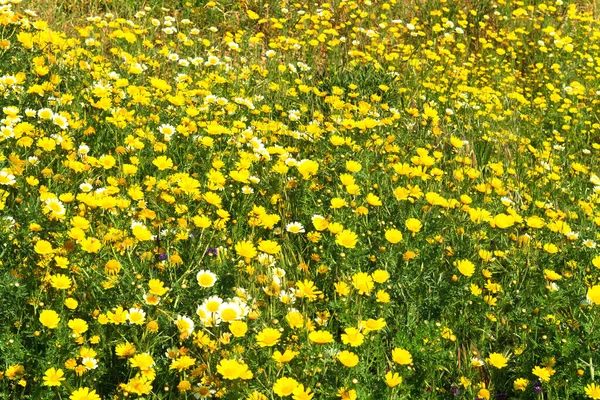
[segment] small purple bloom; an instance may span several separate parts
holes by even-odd
[[[161,255],[160,253],[158,257],[160,261],[165,260],[168,258],[168,257],[166,253],[161,253]]]
[[[455,397],[461,395],[461,391],[460,391],[459,387],[453,385],[451,389],[451,391]]]

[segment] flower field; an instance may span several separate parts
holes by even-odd
[[[231,0],[172,4],[169,9],[125,0],[118,14],[105,5],[69,26],[44,20],[26,1],[0,0],[0,399],[343,399],[600,399],[600,352],[600,25],[594,4],[582,1],[470,1],[334,0],[330,2]]]

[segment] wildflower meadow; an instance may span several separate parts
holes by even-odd
[[[600,21],[595,2],[563,0],[338,0],[90,1],[38,1],[0,0],[0,399],[196,399],[289,400],[332,399],[600,399],[600,247]]]

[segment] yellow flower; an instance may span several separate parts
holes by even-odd
[[[524,392],[527,388],[529,384],[529,380],[528,380],[524,378],[518,378],[514,380],[513,386],[515,390],[519,390]]]
[[[45,310],[40,313],[39,320],[42,324],[44,326],[50,329],[55,329],[60,321],[61,320],[58,314],[58,313],[53,310]]]
[[[51,254],[53,251],[52,246],[48,241],[44,240],[38,240],[34,247],[34,251],[38,254],[43,255]]]
[[[235,246],[235,250],[238,255],[238,256],[251,259],[257,256],[257,251],[252,242],[246,241],[240,241],[242,242],[238,242]]]
[[[385,237],[387,241],[393,244],[399,243],[399,242],[403,240],[403,236],[401,232],[399,230],[395,229],[389,229],[385,231]]]
[[[132,232],[136,239],[140,240],[141,241],[148,241],[152,239],[152,234],[146,226],[142,225],[134,225],[132,229]]]
[[[358,364],[359,360],[358,356],[355,353],[345,350],[341,352],[340,352],[337,357],[340,362],[345,366],[350,368],[355,366]]]
[[[468,260],[459,260],[456,264],[457,267],[459,271],[463,276],[467,277],[471,277],[475,271],[475,267],[473,263]]]
[[[260,332],[256,335],[256,339],[257,343],[260,347],[269,347],[273,346],[278,343],[281,337],[281,333],[277,329],[269,328],[265,328]]]
[[[499,353],[491,353],[486,361],[491,365],[498,369],[502,369],[508,365],[508,359],[501,354]]]
[[[159,170],[163,171],[164,170],[170,169],[173,167],[173,163],[171,159],[165,156],[159,156],[153,160],[152,164],[156,166]]]
[[[169,370],[176,369],[181,372],[182,371],[187,369],[195,364],[196,360],[195,358],[190,357],[186,355],[178,357],[175,361],[174,359],[169,366]]]
[[[374,287],[374,283],[372,278],[366,273],[362,272],[358,272],[353,275],[352,279],[352,283],[354,287],[358,290],[360,295],[364,294],[369,295]]]
[[[316,300],[318,296],[322,294],[322,291],[318,290],[314,283],[308,279],[303,281],[296,281],[296,285],[298,289],[296,293],[295,292],[296,297],[302,298],[306,297],[311,302]]]
[[[422,224],[418,219],[412,218],[410,218],[405,221],[405,224],[406,228],[414,234],[420,232],[420,229],[421,231],[423,225]]]
[[[50,282],[53,288],[63,290],[69,289],[72,285],[72,283],[71,279],[67,276],[63,274],[56,274],[56,275],[50,277]]]
[[[333,343],[334,341],[333,335],[330,332],[321,330],[317,331],[311,331],[308,337],[309,341],[315,343],[320,344],[324,344]]]
[[[310,160],[301,160],[297,165],[298,172],[301,174],[304,180],[307,180],[318,172],[319,165],[316,161]]]
[[[361,345],[364,341],[364,336],[358,329],[353,327],[349,327],[344,330],[345,333],[341,335],[342,342],[347,345],[349,345],[353,347],[357,347]]]
[[[369,193],[366,198],[367,203],[372,206],[381,206],[382,204],[382,203],[379,197],[371,193]]]
[[[94,238],[84,238],[80,243],[83,250],[89,253],[97,253],[100,249],[102,245],[100,241],[98,239]]]
[[[286,363],[290,361],[298,355],[301,353],[287,349],[286,350],[283,354],[279,351],[275,351],[272,356],[272,357],[276,362],[281,363]]]
[[[61,386],[61,382],[65,380],[64,373],[62,369],[48,368],[50,369],[46,370],[43,379],[44,383],[42,385],[51,387],[56,386],[56,387]]]
[[[486,400],[490,399],[490,395],[491,395],[488,389],[484,388],[483,388],[478,391],[477,396],[480,399]]]
[[[387,271],[379,269],[375,271],[374,271],[371,275],[374,281],[378,283],[384,283],[389,279],[390,275]]]
[[[403,379],[397,372],[388,371],[385,376],[386,384],[390,387],[392,388],[401,384]]]
[[[340,232],[336,235],[336,237],[335,242],[339,245],[346,248],[355,248],[356,245],[358,241],[358,237],[357,234],[349,230],[344,230]]]
[[[542,382],[546,382],[550,381],[551,374],[549,369],[537,366],[535,366],[532,370],[532,374],[538,377]]]
[[[25,372],[24,366],[19,364],[15,365],[12,365],[7,368],[5,372],[6,377],[12,380],[16,379],[18,377],[22,376]]]
[[[342,281],[335,283],[334,285],[336,292],[338,295],[343,297],[346,296],[350,293],[350,287],[344,282],[340,282]]]
[[[596,305],[600,305],[600,285],[596,285],[591,287],[590,287],[587,292],[587,297],[591,303],[595,304]]]
[[[366,335],[367,334],[371,331],[378,331],[382,329],[387,325],[386,321],[382,318],[380,318],[376,320],[374,319],[369,319],[365,321],[361,321],[359,326],[363,328],[364,330],[364,334]]]
[[[411,353],[404,349],[400,348],[395,348],[392,352],[392,360],[398,364],[403,365],[407,365],[412,363],[412,357]]]
[[[554,281],[562,279],[562,275],[552,270],[546,269],[545,268],[544,273],[545,278],[551,281]]]
[[[300,312],[296,311],[289,311],[286,316],[286,320],[292,329],[299,328],[301,328],[304,324],[304,318],[302,314]]]
[[[68,308],[72,310],[76,309],[78,305],[79,304],[77,300],[71,297],[68,298],[64,300],[64,305]]]
[[[78,389],[71,393],[70,400],[101,400],[100,396],[96,394],[96,390],[91,390],[87,387],[83,387]]]
[[[490,222],[491,227],[496,227],[501,229],[505,229],[510,227],[514,225],[515,221],[514,217],[513,216],[502,213],[497,215]]]
[[[526,219],[526,223],[529,228],[537,229],[542,228],[545,224],[544,220],[541,218],[537,216],[533,216]]]
[[[379,303],[389,303],[390,301],[390,297],[389,293],[384,290],[378,290],[376,294],[377,299],[375,300]]]
[[[268,254],[276,254],[280,252],[281,251],[281,247],[277,242],[270,240],[264,240],[259,243],[258,248],[261,251]]]
[[[551,243],[545,243],[543,247],[544,251],[545,251],[550,254],[554,254],[558,252],[559,250],[557,246],[555,244]]]
[[[141,370],[148,370],[154,366],[154,361],[151,355],[147,353],[139,353],[132,357],[129,361],[132,367],[136,368],[136,367],[140,369]]]
[[[326,230],[329,224],[327,219],[319,215],[313,215],[312,219],[312,223],[314,227],[317,231],[321,231]]]
[[[80,335],[84,333],[88,330],[88,326],[87,322],[82,319],[76,318],[68,321],[68,327],[72,329],[75,334]]]
[[[273,387],[273,392],[279,396],[283,397],[291,395],[296,388],[299,384],[295,379],[287,377],[282,377],[276,381]]]
[[[599,386],[594,383],[592,383],[587,385],[584,389],[587,396],[592,399],[596,400],[600,399],[600,386]]]
[[[246,332],[247,332],[248,328],[247,324],[243,321],[242,321],[237,320],[230,323],[229,328],[230,332],[232,333],[234,337],[241,337],[245,336]]]
[[[306,390],[302,384],[300,384],[294,389],[293,394],[293,400],[309,400],[313,399],[314,395],[315,394],[311,392],[311,389],[307,387]]]
[[[361,164],[357,162],[352,160],[348,160],[345,165],[347,170],[352,173],[358,172],[361,171],[362,167],[362,165]]]
[[[152,294],[157,296],[161,296],[165,294],[168,290],[168,289],[164,287],[164,283],[161,280],[157,279],[151,279],[148,284],[150,290],[148,291]]]
[[[347,204],[347,203],[344,199],[336,197],[336,198],[331,199],[330,208],[335,209],[341,208],[346,206]]]

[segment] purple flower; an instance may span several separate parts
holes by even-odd
[[[212,248],[208,247],[205,253],[205,254],[215,256],[219,255],[218,254],[218,248]]]
[[[455,397],[459,396],[461,395],[461,391],[460,391],[459,387],[453,385],[451,389],[451,391]]]

